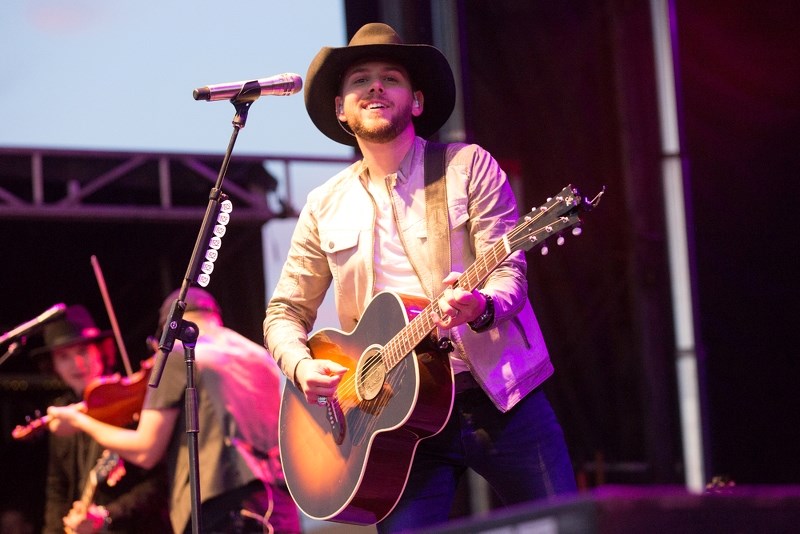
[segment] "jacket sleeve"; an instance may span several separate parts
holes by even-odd
[[[495,159],[484,149],[475,145],[470,145],[458,157],[467,157],[471,155],[471,160],[466,164],[469,171],[468,191],[469,197],[469,229],[476,256],[483,254],[500,239],[514,228],[518,219],[517,203],[506,174]],[[494,325],[516,315],[525,305],[528,298],[527,292],[526,261],[523,251],[516,251],[504,260],[487,278],[482,287],[483,291],[492,296],[495,309]]]
[[[313,200],[311,196],[300,214],[291,240],[290,249],[280,277],[267,308],[264,323],[264,343],[278,364],[282,371],[290,380],[294,380],[294,372],[299,361],[310,356],[306,343],[311,329],[316,319],[318,309],[324,299],[332,278],[326,256],[320,246],[319,232],[313,212]]]

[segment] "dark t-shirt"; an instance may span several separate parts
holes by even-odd
[[[263,347],[224,327],[200,324],[200,336],[194,350],[195,387],[197,391],[199,432],[198,436],[200,496],[204,503],[256,480],[272,485],[282,480],[278,449],[278,413],[280,401],[280,373],[274,361]],[[167,463],[169,467],[171,520],[176,532],[184,529],[191,515],[190,463],[185,421],[186,365],[182,346],[177,342],[175,351],[168,356],[158,388],[148,391],[143,409],[179,409],[180,413],[169,446]]]
[[[63,534],[64,530],[63,519],[72,507],[74,501],[80,500],[92,470],[98,474],[98,482],[91,502],[106,507],[112,521],[109,531],[134,533],[147,532],[153,534],[171,532],[168,517],[167,472],[163,463],[151,470],[145,470],[111,455],[103,456],[103,449],[85,433],[80,433],[70,436],[49,435],[48,469],[46,493],[44,533]],[[72,393],[55,400],[54,404],[63,406],[80,400]]]

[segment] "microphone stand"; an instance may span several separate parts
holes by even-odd
[[[13,342],[8,345],[5,353],[0,358],[0,366],[9,358],[20,350],[26,344],[26,335],[36,332],[40,328],[46,323],[59,317],[65,313],[66,307],[62,302],[53,306],[38,316],[0,335],[0,347],[10,340]]]
[[[176,340],[180,340],[184,347],[186,368],[185,423],[189,450],[190,474],[192,534],[202,533],[201,499],[199,481],[198,437],[199,431],[198,401],[194,381],[194,348],[199,335],[199,330],[196,324],[182,319],[186,308],[186,297],[190,286],[198,281],[205,251],[209,245],[221,207],[220,203],[226,200],[227,196],[222,192],[222,185],[229,165],[232,152],[239,132],[245,125],[249,108],[261,96],[261,90],[257,80],[245,83],[238,95],[230,100],[236,111],[232,122],[233,131],[216,182],[209,195],[209,201],[184,279],[181,286],[178,297],[173,303],[164,325],[158,353],[152,370],[149,386],[155,388],[159,385],[167,357],[171,353]],[[206,281],[200,285],[208,285]]]

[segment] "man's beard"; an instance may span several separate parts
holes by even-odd
[[[386,143],[395,139],[408,127],[412,120],[410,103],[403,108],[398,108],[395,120],[384,122],[379,126],[370,128],[366,126],[362,120],[357,117],[349,120],[347,124],[352,131],[357,137],[366,141],[377,143]]]

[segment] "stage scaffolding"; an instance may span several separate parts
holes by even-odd
[[[163,153],[155,152],[71,150],[42,148],[0,148],[0,219],[98,221],[184,222],[201,220],[206,207],[209,193],[216,181],[223,156],[219,154]],[[265,167],[282,169],[282,179],[289,183],[296,178],[298,166],[336,164],[344,168],[352,159],[337,157],[266,154],[262,155],[238,155],[234,154],[222,189],[236,205],[236,223],[263,224],[276,217],[292,216],[296,204],[302,205],[304,199],[294,199],[286,192],[278,201],[278,207],[268,202],[268,196],[276,191],[277,179]]]

